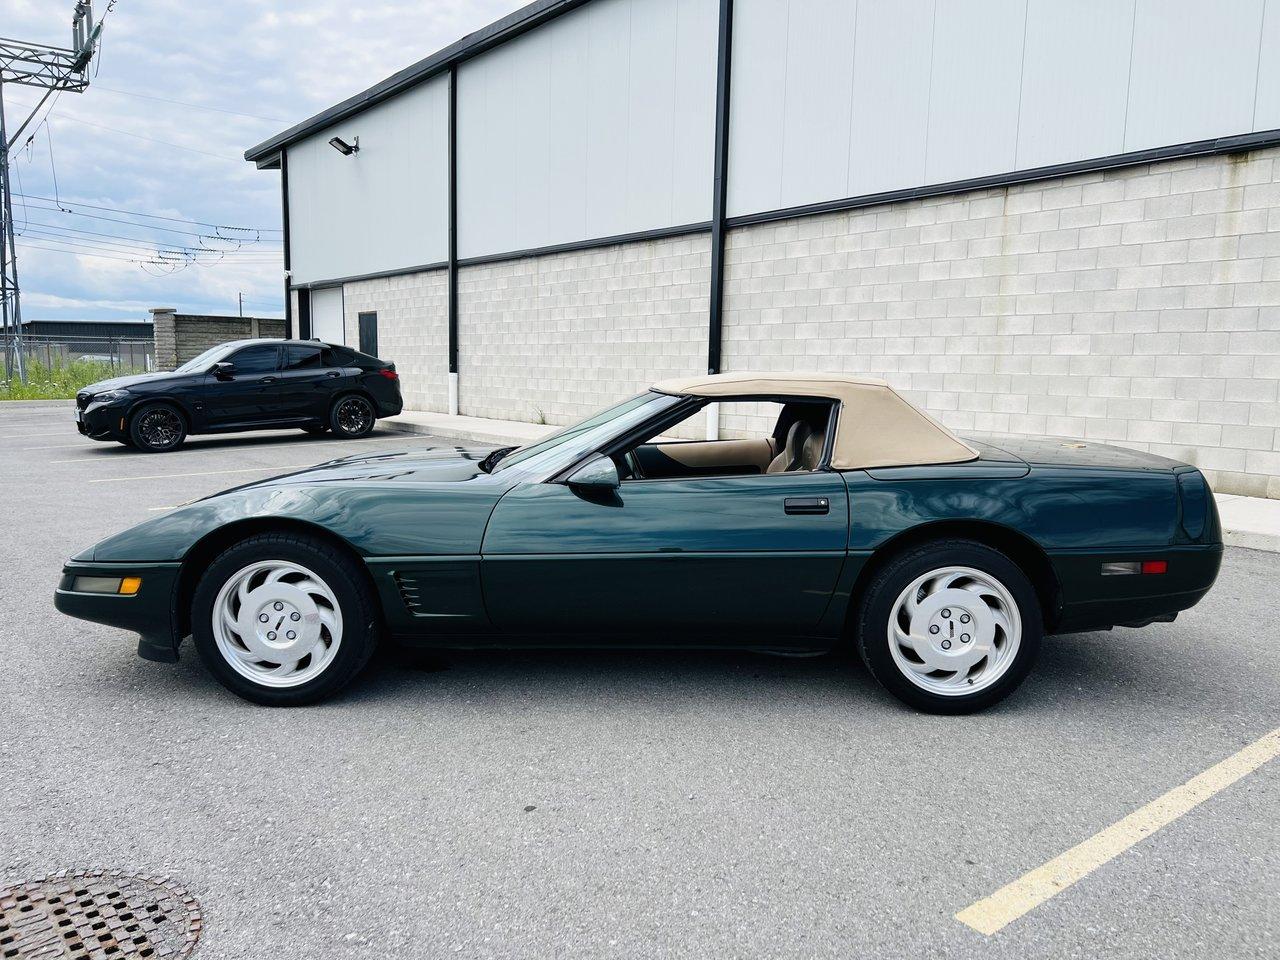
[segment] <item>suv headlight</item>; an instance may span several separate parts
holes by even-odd
[[[112,402],[123,399],[129,396],[128,391],[124,389],[116,389],[94,394],[92,398],[92,402]]]

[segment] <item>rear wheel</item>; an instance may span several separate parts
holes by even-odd
[[[334,435],[343,438],[351,439],[365,436],[373,431],[376,419],[373,403],[366,397],[356,394],[349,394],[337,399],[333,405],[330,416],[330,427]]]
[[[1008,696],[1026,677],[1038,653],[1043,628],[1039,603],[1031,582],[1009,558],[994,549],[972,541],[948,540],[918,547],[891,560],[873,579],[864,596],[858,622],[858,647],[864,661],[877,680],[903,702],[926,712],[945,714],[967,713],[983,709]]]
[[[273,533],[253,536],[228,549],[212,563],[196,587],[192,610],[193,635],[199,656],[216,679],[235,694],[256,703],[273,706],[295,706],[313,703],[338,693],[366,665],[376,645],[376,605],[363,571],[352,557],[323,540],[299,534]]]
[[[171,451],[181,445],[186,435],[186,425],[183,416],[176,408],[164,403],[151,403],[143,406],[132,416],[129,426],[129,437],[131,445],[144,452],[154,453]]]

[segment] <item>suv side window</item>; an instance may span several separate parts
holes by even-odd
[[[228,360],[234,364],[236,375],[274,372],[277,367],[277,347],[273,345],[254,345],[243,349],[230,356]]]
[[[288,371],[314,369],[322,368],[321,352],[319,347],[311,345],[299,344],[287,344],[284,369]]]
[[[354,352],[339,346],[332,346],[322,350],[323,366],[340,368],[354,365]]]

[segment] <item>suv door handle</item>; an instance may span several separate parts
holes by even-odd
[[[789,515],[825,515],[829,513],[830,500],[825,497],[792,497],[784,499],[784,512]]]
[[[268,376],[261,379],[257,382],[267,384],[277,382],[277,378],[273,376]]]
[[[342,376],[341,372],[335,371],[331,371],[326,374],[327,377],[332,378],[337,378]]]

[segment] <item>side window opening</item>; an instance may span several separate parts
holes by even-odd
[[[728,422],[754,425],[733,430],[736,436],[712,441],[676,440],[669,435],[679,429],[679,423],[665,425],[663,435],[649,437],[613,454],[623,480],[644,480],[763,475],[771,473],[809,472],[819,469],[824,461],[834,404],[827,400],[748,400],[721,401],[721,416]],[[688,414],[681,423],[701,414],[702,406]]]
[[[302,344],[290,344],[286,346],[285,370],[289,371],[313,369],[318,369],[322,367],[321,351],[318,347]]]
[[[236,375],[273,372],[277,369],[278,355],[278,348],[273,345],[257,345],[244,348],[226,358],[235,365]]]

